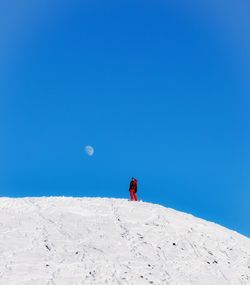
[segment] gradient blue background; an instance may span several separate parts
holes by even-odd
[[[132,175],[139,179],[139,197],[145,201],[159,203],[216,222],[250,236],[250,196],[249,192],[250,154],[249,104],[250,76],[250,6],[249,1],[196,1],[137,1],[21,1],[9,0],[0,2],[0,195],[14,197],[56,195],[114,197],[128,198],[128,185]],[[88,158],[83,149],[86,144],[94,145],[95,155]]]

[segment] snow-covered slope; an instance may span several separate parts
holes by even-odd
[[[120,199],[78,198],[55,197],[51,198],[0,199],[0,284],[7,285],[65,284],[69,285],[82,284],[176,284],[223,285],[250,284],[250,243],[249,239],[225,228],[177,211],[148,203],[138,203]]]

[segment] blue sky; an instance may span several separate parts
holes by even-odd
[[[207,4],[202,1],[157,1],[52,1],[1,1],[0,8],[0,121],[0,195],[14,197],[55,195],[113,197],[128,198],[128,185],[132,175],[139,179],[139,197],[145,201],[159,203],[216,222],[250,236],[250,194],[249,190],[250,156],[249,108],[250,72],[250,22],[249,15],[250,5],[248,1],[211,1]],[[95,148],[95,155],[89,158],[83,150],[88,143]]]

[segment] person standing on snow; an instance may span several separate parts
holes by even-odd
[[[137,181],[133,176],[130,183],[130,185],[129,189],[131,201],[138,201],[137,194],[136,196],[137,190]]]

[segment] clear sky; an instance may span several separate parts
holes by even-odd
[[[128,198],[128,185],[132,175],[139,180],[139,196],[141,200],[162,204],[216,222],[250,236],[250,127],[250,104],[249,100],[250,80],[250,1],[186,1],[182,0],[158,1],[100,1],[96,0],[76,1],[28,1],[10,0],[0,2],[0,191],[0,195],[14,197],[55,195],[113,197]],[[86,155],[84,148],[88,144],[96,149],[92,157]]]

